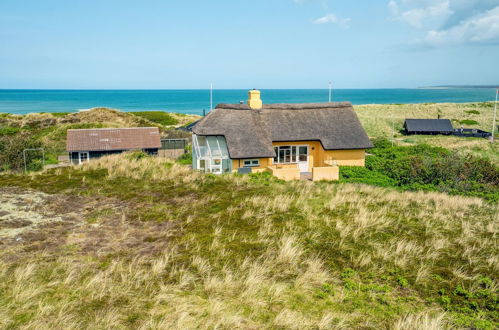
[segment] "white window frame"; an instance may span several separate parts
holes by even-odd
[[[196,134],[193,134],[192,138],[193,144],[193,151],[196,155],[197,163],[197,168],[200,169],[200,164],[201,160],[205,160],[205,165],[204,172],[219,174],[223,174],[223,164],[224,160],[230,159],[228,155],[223,157],[222,149],[219,140],[219,137],[225,138],[222,136],[216,136],[216,145],[211,145],[206,139],[206,146],[202,148],[204,148],[205,153],[203,153]],[[220,160],[220,165],[215,163]],[[209,137],[202,136],[207,139]]]
[[[79,164],[81,164],[85,162],[88,162],[90,160],[89,156],[89,152],[79,152],[78,155]],[[86,154],[86,158],[83,162],[82,159],[82,154]]]
[[[243,160],[243,167],[260,167],[260,160],[258,159],[247,159]],[[246,163],[249,162],[248,164]]]
[[[276,151],[276,158],[278,159],[277,163],[273,157],[272,162],[274,164],[294,164],[308,162],[310,149],[309,145],[284,145],[280,146],[273,146]],[[289,154],[290,160],[290,162],[286,162],[280,159],[280,157],[279,152],[282,147],[288,148],[290,155]],[[299,158],[300,154],[299,151],[300,147],[306,147],[307,149],[307,159],[304,161],[300,161]]]

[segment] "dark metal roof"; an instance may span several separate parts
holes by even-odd
[[[78,151],[97,151],[120,150],[149,149],[161,148],[159,129],[156,127],[138,127],[136,128],[114,128],[92,129],[68,129],[67,134],[67,152]]]
[[[192,128],[200,121],[198,120],[196,121],[195,121],[185,126],[182,126],[175,129],[180,130],[181,130],[189,132],[192,132]]]
[[[339,103],[283,104],[265,104],[261,110],[253,110],[244,104],[220,104],[211,112],[193,127],[193,132],[198,135],[221,135],[225,136],[231,158],[274,157],[275,153],[272,145],[272,141],[320,141],[326,150],[349,149],[364,149],[374,147],[369,139],[349,102]]]
[[[453,132],[454,130],[451,121],[448,119],[406,119],[404,125],[407,132]]]

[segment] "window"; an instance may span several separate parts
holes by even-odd
[[[81,164],[88,161],[89,159],[89,153],[87,152],[79,152],[79,164]]]
[[[308,162],[308,146],[279,146],[274,148],[276,155],[273,159],[273,163],[276,164],[293,163],[304,162]]]
[[[244,160],[243,165],[244,163],[244,167],[256,167],[260,166],[260,163],[258,159],[251,159],[249,160]]]

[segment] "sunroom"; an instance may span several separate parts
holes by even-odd
[[[193,169],[215,174],[230,173],[232,170],[232,161],[230,160],[226,140],[224,136],[199,136],[193,133],[193,143],[192,141],[193,149]]]

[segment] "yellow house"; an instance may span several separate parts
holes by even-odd
[[[305,177],[315,180],[337,180],[339,176],[339,166],[365,166],[365,150],[373,147],[349,102],[333,103],[289,104],[263,104],[258,90],[250,90],[247,104],[220,104],[193,127],[193,169],[219,174],[236,171],[242,173],[267,171],[284,180],[298,179]]]

